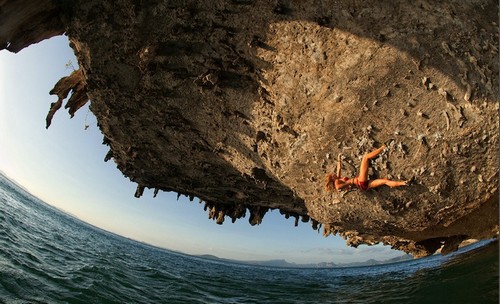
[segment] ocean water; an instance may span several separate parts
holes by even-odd
[[[0,303],[498,303],[499,290],[498,241],[488,241],[468,247],[448,256],[436,256],[394,264],[368,267],[325,269],[288,269],[232,264],[206,260],[160,249],[117,236],[95,228],[52,208],[8,181],[0,173]]]

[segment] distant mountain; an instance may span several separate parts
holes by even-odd
[[[196,257],[209,260],[223,262],[239,264],[250,265],[266,266],[275,267],[292,268],[303,267],[303,265],[296,264],[294,263],[290,263],[283,259],[272,260],[252,261],[246,261],[229,259],[221,258],[217,257],[217,256],[205,254],[206,255],[196,255]]]
[[[399,257],[393,258],[387,260],[379,261],[374,259],[370,259],[362,262],[342,263],[337,264],[332,262],[326,262],[303,264],[290,263],[283,259],[270,260],[254,261],[245,261],[220,258],[216,256],[212,255],[196,255],[197,257],[209,260],[231,263],[250,265],[265,266],[271,267],[292,268],[330,268],[353,267],[369,266],[395,263],[399,262],[414,259],[411,255],[407,254]]]
[[[12,178],[10,177],[4,172],[0,170],[0,175],[2,175],[2,176],[13,184],[20,188],[29,194],[33,196],[29,191],[29,190]]]
[[[390,264],[404,261],[408,260],[412,260],[413,258],[411,255],[407,254],[401,256],[381,261],[376,260],[374,259],[370,259],[366,261],[362,262],[358,262],[344,263],[338,265],[337,267],[354,267],[369,266],[386,264]]]

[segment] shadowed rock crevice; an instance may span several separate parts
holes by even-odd
[[[64,11],[61,4],[51,0],[42,0],[34,2],[29,0],[22,0],[12,1],[4,0],[0,2],[0,49],[6,49],[15,53],[32,44],[54,36],[64,34],[64,25],[62,18],[68,15],[69,11]]]
[[[495,237],[498,233],[498,216],[486,216],[485,210],[494,211],[499,207],[489,203],[498,196],[498,3],[484,0],[431,3],[424,1],[215,1],[208,2],[182,1],[120,1],[113,2],[93,1],[75,1],[64,21],[64,27],[79,60],[87,96],[110,151],[104,159],[112,159],[123,174],[138,183],[137,198],[147,188],[176,192],[203,200],[210,218],[221,224],[226,216],[235,220],[249,214],[250,224],[259,224],[267,210],[279,209],[284,215],[311,222],[315,230],[323,227],[324,235],[339,234],[351,245],[384,243],[419,256],[428,255],[440,248],[445,253],[453,250],[462,239]],[[405,180],[415,176],[416,184],[406,188],[326,193],[322,187],[323,176],[335,168],[337,155],[341,153],[345,175],[356,176],[361,156],[389,139],[393,139],[387,150],[371,162],[370,176]],[[69,105],[80,105],[83,98]]]

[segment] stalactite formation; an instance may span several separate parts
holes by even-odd
[[[73,117],[76,111],[85,105],[89,100],[86,88],[85,78],[81,69],[73,71],[70,75],[59,80],[54,87],[49,93],[58,97],[58,99],[55,103],[51,103],[49,112],[46,118],[46,129],[50,126],[54,115],[61,107],[64,99],[66,99],[69,93],[72,93],[65,106],[65,109],[69,109],[68,111],[71,117]]]

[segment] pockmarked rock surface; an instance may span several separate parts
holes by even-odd
[[[78,58],[80,70],[53,89],[60,98],[72,90],[78,95],[69,106],[72,113],[88,99],[110,151],[105,159],[112,159],[123,174],[139,185],[135,196],[141,196],[145,188],[177,192],[203,201],[210,217],[220,224],[227,218],[234,220],[247,216],[252,225],[260,223],[268,210],[275,209],[324,231],[324,235],[339,234],[351,245],[384,243],[417,256],[432,254],[439,249],[444,253],[454,251],[464,239],[497,237],[498,233],[498,124],[498,2],[485,0],[459,1],[260,1],[256,0],[172,1],[72,1],[72,5],[61,9],[59,18]],[[342,155],[344,174],[356,176],[361,156],[391,139],[388,149],[372,162],[370,176],[407,180],[414,177],[416,182],[409,187],[327,193],[323,184],[325,174],[334,170],[338,153]],[[7,46],[25,38],[12,32],[11,36],[0,36]]]

